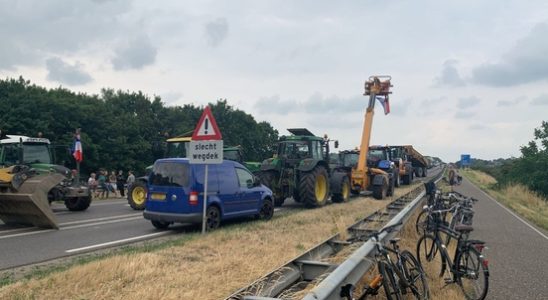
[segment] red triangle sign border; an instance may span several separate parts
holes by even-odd
[[[200,118],[194,131],[192,136],[192,140],[222,140],[222,136],[215,119],[213,115],[209,106],[206,106]],[[213,134],[207,135],[209,134],[200,134],[200,129],[206,120],[206,116],[210,124]]]

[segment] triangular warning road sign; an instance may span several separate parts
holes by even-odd
[[[209,107],[210,106],[206,106],[204,111],[201,116],[194,131],[192,136],[192,140],[222,140],[222,136],[220,131]]]

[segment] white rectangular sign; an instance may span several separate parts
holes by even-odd
[[[218,164],[222,163],[223,159],[223,140],[210,140],[196,141],[192,140],[194,141],[190,141],[189,153],[188,157],[191,164]]]

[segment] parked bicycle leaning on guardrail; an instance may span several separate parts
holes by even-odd
[[[439,274],[440,278],[448,269],[452,277],[444,279],[447,284],[454,283],[458,284],[464,293],[466,298],[472,300],[480,300],[485,299],[488,291],[489,274],[488,265],[488,260],[483,256],[482,252],[485,247],[485,242],[478,240],[472,240],[468,239],[470,233],[473,229],[472,225],[458,224],[451,229],[444,220],[444,215],[448,210],[434,210],[433,207],[427,207],[428,216],[423,236],[418,240],[417,245],[416,254],[419,261],[423,266],[427,264],[434,265],[441,263],[441,268]],[[447,249],[447,244],[441,236],[442,233],[446,234],[449,239],[457,239],[457,244],[456,249],[452,260]]]
[[[376,295],[382,285],[384,288],[386,299],[402,299],[403,295],[410,293],[417,299],[429,299],[429,289],[427,283],[425,274],[418,260],[407,250],[401,251],[398,244],[399,238],[390,239],[391,248],[385,247],[378,236],[384,232],[390,232],[404,223],[400,222],[386,227],[369,235],[375,244],[376,250],[375,260],[376,260],[379,273],[367,287],[362,292],[357,300],[363,300],[369,295]],[[351,285],[347,285],[341,292],[341,297],[348,299],[352,299],[353,289]],[[391,253],[395,255],[396,260],[392,261]],[[352,239],[355,240],[360,240],[359,236]]]

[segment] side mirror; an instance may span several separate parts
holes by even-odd
[[[256,176],[254,176],[253,179],[253,186],[259,186],[261,185],[260,178]]]

